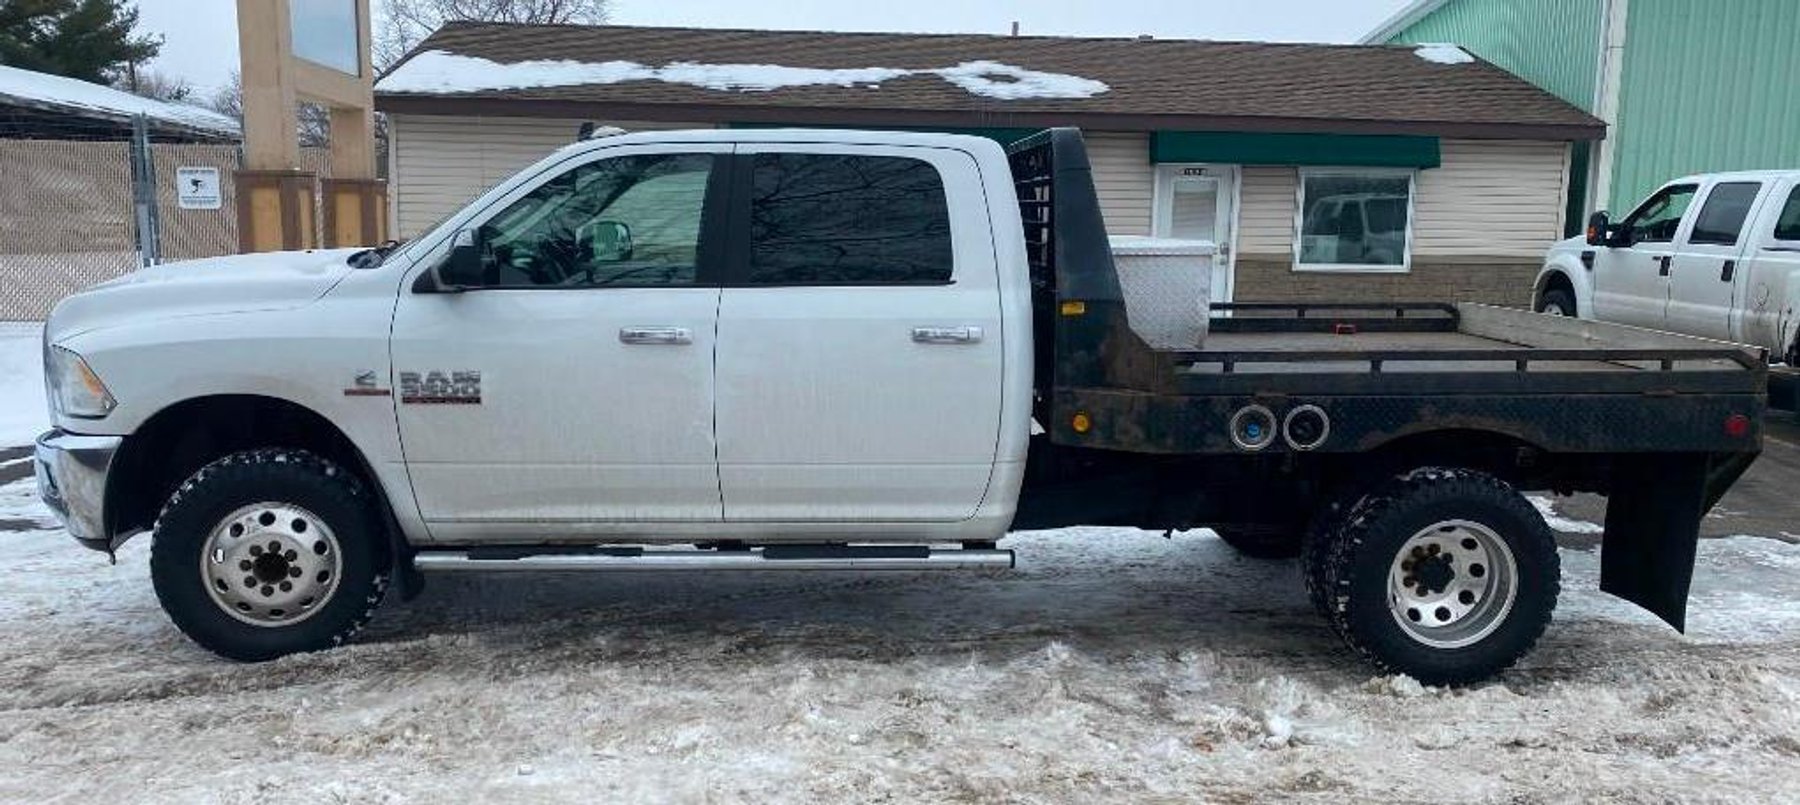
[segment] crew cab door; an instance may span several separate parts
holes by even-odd
[[[829,144],[757,144],[739,145],[731,260],[719,308],[717,421],[721,488],[727,521],[956,521],[972,516],[986,492],[995,461],[1002,396],[1002,328],[992,227],[974,157],[950,149]]]
[[[1618,227],[1612,245],[1597,250],[1594,273],[1594,316],[1601,320],[1646,327],[1663,327],[1668,298],[1668,278],[1674,251],[1673,243],[1699,186],[1692,183],[1667,186],[1655,193],[1628,216]]]
[[[717,521],[721,518],[713,433],[713,357],[723,217],[710,210],[724,199],[730,145],[681,144],[609,148],[572,158],[492,204],[467,230],[482,251],[483,281],[456,294],[401,291],[391,336],[396,410],[406,460],[423,516],[437,541],[515,536],[541,538],[602,523]]]
[[[1680,237],[1669,274],[1669,292],[1664,327],[1675,332],[1724,340],[1732,338],[1734,302],[1739,297],[1748,266],[1741,266],[1744,231],[1763,189],[1762,183],[1754,181],[1727,181],[1710,184],[1691,227]]]

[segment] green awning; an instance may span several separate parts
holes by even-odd
[[[1434,168],[1441,164],[1439,138],[1429,136],[1177,131],[1156,131],[1151,134],[1150,158],[1153,163],[1212,163],[1246,165],[1358,166]]]

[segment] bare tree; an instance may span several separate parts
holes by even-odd
[[[603,24],[609,20],[610,0],[384,0],[381,5],[373,43],[372,57],[377,69],[385,69],[395,63],[428,35],[447,22],[461,20],[535,24]]]
[[[114,82],[114,88],[152,99],[173,102],[198,102],[193,93],[193,88],[186,80],[146,68],[140,68],[135,64],[130,64],[119,79]]]
[[[324,146],[329,144],[329,111],[323,107],[303,102],[297,109],[297,138],[301,146]],[[228,83],[215,92],[204,104],[214,111],[241,121],[243,116],[241,74],[234,70]]]

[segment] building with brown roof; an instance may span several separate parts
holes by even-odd
[[[574,138],[583,122],[629,129],[786,126],[928,129],[980,133],[1005,141],[1045,126],[1079,126],[1086,133],[1108,229],[1116,233],[1212,239],[1221,246],[1214,297],[1239,301],[1458,299],[1524,304],[1545,247],[1562,235],[1572,144],[1602,137],[1601,121],[1505,71],[1449,46],[1352,46],[1127,39],[847,33],[454,23],[436,32],[376,84],[377,107],[390,117],[394,231],[411,236],[490,185]]]

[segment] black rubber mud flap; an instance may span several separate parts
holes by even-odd
[[[1606,515],[1600,588],[1654,613],[1679,631],[1685,631],[1685,611],[1696,553],[1700,519],[1713,502],[1708,483],[1709,460],[1704,454],[1635,457],[1616,466]]]

